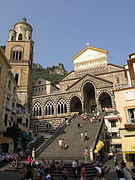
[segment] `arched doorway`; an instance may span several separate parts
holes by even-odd
[[[109,94],[105,92],[103,92],[99,97],[99,102],[101,109],[106,108],[112,108],[112,103],[111,98]]]
[[[92,113],[93,111],[96,112],[97,111],[97,107],[95,97],[95,90],[93,84],[92,84],[88,82],[84,85],[83,90],[84,104],[84,111],[88,113]]]
[[[70,104],[70,112],[79,112],[79,114],[82,114],[82,105],[80,99],[76,96],[75,96],[71,99]]]

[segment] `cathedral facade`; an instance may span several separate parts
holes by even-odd
[[[31,99],[32,103],[31,112],[32,112],[31,121],[31,126],[33,130],[37,125],[39,131],[43,131],[46,126],[48,126],[48,123],[55,127],[57,127],[62,121],[62,117],[66,117],[70,116],[74,113],[78,113],[81,114],[86,112],[89,113],[97,112],[101,111],[105,108],[111,110],[116,110],[115,100],[114,93],[114,89],[116,89],[127,85],[128,81],[124,67],[123,67],[108,63],[107,58],[108,51],[101,49],[89,46],[87,46],[73,57],[74,69],[62,78],[59,82],[59,88],[50,83],[50,85],[42,79],[37,79],[33,88],[33,94]]]

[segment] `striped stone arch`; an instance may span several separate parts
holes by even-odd
[[[77,113],[82,114],[82,99],[80,95],[72,94],[74,95],[71,95],[69,99],[70,103],[70,112],[79,112]]]
[[[112,97],[114,97],[111,91],[105,90],[101,90],[103,91],[100,91],[97,95],[98,102],[100,103],[102,108],[106,108],[105,107],[109,108],[110,107],[111,109],[114,104],[114,98]]]
[[[43,106],[40,101],[36,101],[35,103],[34,101],[32,108],[32,112],[34,117],[38,116],[42,116],[43,110]]]
[[[68,101],[70,102],[72,98],[76,96],[76,97],[80,99],[80,101],[82,101],[82,97],[81,96],[76,94],[73,94],[70,96]]]
[[[97,95],[98,100],[100,96],[102,93],[108,93],[106,94],[110,95],[110,97],[113,97],[113,95],[111,91],[105,90],[101,90]]]
[[[56,102],[57,110],[57,114],[60,114],[67,113],[67,105],[68,101],[64,96],[63,98],[62,96],[58,98]]]
[[[47,115],[53,115],[54,113],[54,108],[55,104],[53,99],[49,98],[51,99],[47,99],[45,102],[44,107],[44,114]]]
[[[32,109],[33,107],[36,103],[40,103],[43,107],[43,102],[40,100],[35,99],[34,101],[33,99],[32,105]]]
[[[83,91],[84,86],[88,83],[92,84],[94,86],[95,92],[96,94],[96,86],[94,82],[90,80],[87,80],[83,82],[81,86],[81,91]]]

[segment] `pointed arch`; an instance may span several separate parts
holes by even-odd
[[[42,116],[42,107],[41,103],[37,101],[38,102],[35,102],[32,109],[33,115],[34,117],[38,116]]]
[[[54,113],[54,104],[52,100],[51,99],[47,101],[45,105],[45,115],[53,115]]]
[[[57,100],[57,113],[60,114],[67,113],[67,100],[65,98],[61,97]]]
[[[18,36],[18,39],[19,41],[23,39],[21,38],[23,38],[21,32]]]

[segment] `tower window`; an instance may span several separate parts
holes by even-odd
[[[22,60],[22,51],[13,51],[13,60]]]
[[[22,34],[19,34],[18,36],[18,40],[22,40]]]
[[[11,53],[12,51],[11,55],[11,59],[14,60],[22,60],[23,58],[23,48],[20,46],[15,46],[15,48],[14,46],[12,50]]]
[[[14,36],[12,36],[11,38],[12,42],[14,40]]]

